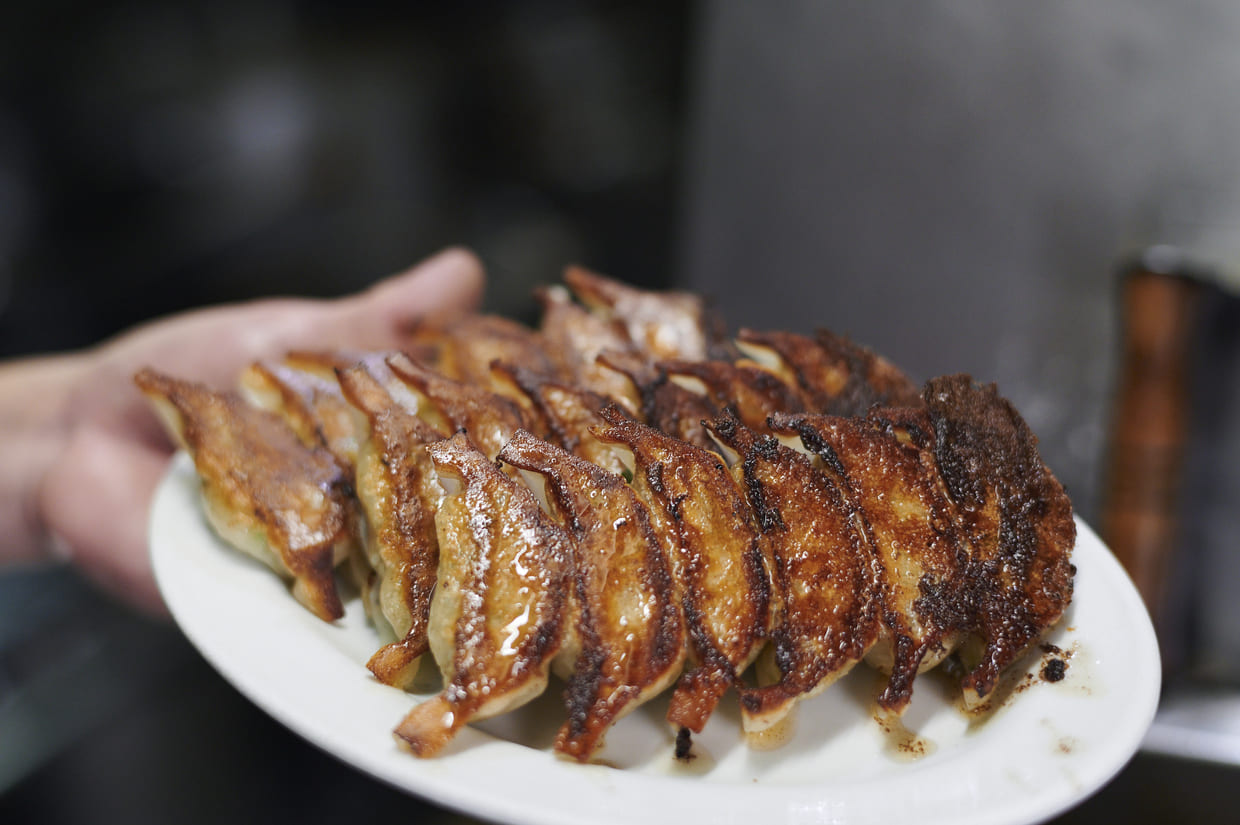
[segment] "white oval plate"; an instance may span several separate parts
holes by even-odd
[[[1030,823],[1045,820],[1077,803],[1106,783],[1134,754],[1156,709],[1160,678],[1158,650],[1148,615],[1125,573],[1094,533],[1078,520],[1074,604],[1048,640],[1068,656],[1065,679],[1051,683],[1038,676],[1049,654],[1037,649],[1027,658],[996,713],[972,720],[959,710],[947,680],[933,671],[920,677],[904,725],[917,736],[911,741],[884,730],[872,717],[876,672],[861,666],[823,694],[802,704],[788,739],[779,749],[752,749],[743,742],[735,699],[729,695],[695,743],[697,758],[685,765],[672,759],[673,736],[661,719],[667,704],[655,701],[617,723],[602,754],[607,765],[579,765],[554,756],[549,747],[562,719],[556,684],[531,706],[464,731],[440,757],[421,761],[398,748],[390,732],[418,697],[378,684],[363,666],[379,643],[356,598],[347,603],[347,616],[333,625],[321,622],[296,603],[275,575],[217,540],[202,517],[196,476],[186,455],[177,456],[153,503],[150,537],[155,572],[166,603],[188,638],[220,673],[266,712],[303,737],[356,768],[435,803],[490,820],[525,825],[566,825],[722,823],[893,823]]]

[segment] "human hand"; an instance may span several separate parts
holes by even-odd
[[[17,460],[0,467],[0,524],[5,536],[1,559],[33,558],[49,551],[71,561],[100,585],[138,607],[158,614],[165,611],[150,569],[146,538],[147,510],[174,448],[131,378],[143,366],[217,387],[233,386],[241,369],[259,358],[278,356],[293,348],[351,347],[379,349],[397,346],[418,318],[432,312],[468,310],[480,300],[484,278],[480,262],[470,253],[453,248],[359,294],[335,300],[271,299],[190,312],[146,324],[88,351],[0,367],[0,434]]]

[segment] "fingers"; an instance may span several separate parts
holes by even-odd
[[[63,554],[106,589],[155,614],[166,613],[154,582],[147,553],[147,509],[154,490],[166,467],[168,448],[146,406],[132,384],[132,374],[144,365],[215,386],[230,386],[244,366],[263,357],[277,357],[291,349],[348,347],[382,349],[399,347],[412,326],[426,314],[467,312],[480,302],[484,280],[482,264],[470,251],[450,248],[360,294],[336,300],[276,299],[201,311],[162,320],[133,331],[93,352],[85,380],[78,382],[69,406],[68,444],[40,486],[38,508],[44,524]]]
[[[483,266],[474,254],[462,248],[449,248],[404,272],[381,281],[364,292],[340,302],[342,331],[355,346],[382,348],[398,345],[419,320],[426,315],[460,313],[475,309],[481,300],[485,281]]]
[[[115,437],[103,429],[88,427],[76,431],[58,460],[45,476],[38,496],[47,531],[52,535],[56,551],[106,590],[153,615],[168,615],[156,586],[147,549],[148,507],[155,489],[167,466],[168,454],[140,442]]]
[[[381,281],[362,293],[334,300],[268,299],[175,315],[135,329],[105,345],[93,359],[86,381],[81,382],[74,409],[114,428],[150,429],[151,419],[130,382],[133,373],[145,366],[218,387],[232,386],[241,370],[258,359],[280,357],[291,349],[391,349],[401,347],[410,328],[425,314],[466,312],[480,301],[484,280],[482,265],[473,254],[463,249],[448,249],[404,272]]]

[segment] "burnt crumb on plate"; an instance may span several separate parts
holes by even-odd
[[[691,761],[694,757],[692,749],[691,731],[686,727],[681,727],[677,734],[674,753],[676,760],[683,762]]]
[[[1048,682],[1059,682],[1065,677],[1066,669],[1066,662],[1060,658],[1052,658],[1044,664],[1041,673],[1043,679]]]
[[[1055,645],[1047,643],[1039,646],[1046,656],[1041,671],[1041,676],[1044,681],[1052,683],[1061,681],[1065,678],[1067,667],[1067,660],[1071,655]]]

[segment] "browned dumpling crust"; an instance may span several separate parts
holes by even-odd
[[[439,551],[434,519],[441,490],[426,446],[447,437],[419,417],[408,401],[393,395],[388,378],[380,364],[359,363],[338,372],[341,389],[352,404],[366,416],[370,430],[360,449],[356,474],[356,491],[367,519],[366,552],[375,580],[368,586],[394,641],[374,653],[367,666],[379,681],[403,688],[415,678],[422,654],[428,649],[427,626],[431,599],[435,584]]]
[[[503,386],[494,382],[490,366],[500,360],[518,364],[536,374],[551,377],[563,377],[559,363],[548,351],[545,340],[537,331],[510,319],[495,315],[466,314],[434,322],[425,322],[414,332],[411,358],[431,367],[443,376],[471,385],[502,391]]]
[[[675,726],[700,733],[726,689],[741,686],[741,676],[767,640],[772,614],[770,575],[773,564],[744,495],[721,456],[628,419],[613,406],[602,414],[610,424],[597,433],[603,440],[623,444],[631,450],[635,461],[633,486],[648,504],[657,530],[665,536],[689,637],[689,653],[695,665],[682,676],[672,696],[667,719]]]
[[[394,732],[417,756],[431,756],[440,751],[465,724],[512,710],[537,696],[545,689],[552,658],[559,652],[569,619],[572,548],[567,533],[544,512],[528,487],[503,473],[462,434],[429,447],[429,451],[449,490],[435,515],[441,546],[452,550],[440,554],[437,586],[430,611],[430,645],[444,678],[444,689],[436,696],[415,706]]]
[[[771,426],[778,433],[799,435],[805,446],[823,460],[823,471],[833,478],[851,502],[876,553],[879,569],[880,642],[867,657],[891,676],[878,702],[880,708],[887,713],[902,714],[911,699],[915,675],[939,663],[955,646],[968,623],[959,603],[965,564],[965,552],[950,506],[935,475],[923,464],[918,448],[896,427],[878,428],[865,419],[818,415],[772,416]]]
[[[783,445],[774,436],[758,434],[730,415],[708,423],[714,437],[740,457],[737,468],[758,525],[769,544],[774,568],[772,582],[779,609],[771,633],[774,673],[759,677],[773,683],[741,691],[743,722],[748,731],[760,731],[785,718],[797,701],[818,693],[849,670],[866,655],[878,638],[881,618],[877,596],[880,585],[874,548],[858,525],[857,512],[834,479],[819,471],[806,456]]]
[[[629,379],[639,400],[640,419],[657,430],[708,450],[714,450],[716,446],[703,424],[705,420],[716,417],[720,411],[705,393],[692,391],[670,380],[667,373],[635,352],[604,351],[599,357],[599,362]]]
[[[690,362],[671,361],[659,363],[659,367],[674,380],[688,379],[697,382],[716,409],[731,409],[748,428],[764,432],[768,429],[766,421],[770,414],[798,412],[804,409],[800,395],[793,386],[785,383],[774,373],[752,365],[719,361]]]
[[[548,499],[573,540],[576,612],[576,638],[569,651],[575,660],[566,692],[568,719],[558,733],[555,750],[578,761],[588,761],[602,746],[607,731],[618,719],[668,686],[679,674],[685,655],[685,627],[675,599],[669,562],[650,524],[649,513],[623,479],[521,430],[500,453],[501,461],[545,477]]]
[[[975,631],[983,646],[963,684],[966,704],[978,705],[991,693],[1002,672],[1061,618],[1071,599],[1074,570],[1069,558],[1077,537],[1070,499],[1038,455],[1036,438],[1011,403],[999,395],[994,385],[978,385],[967,374],[934,378],[925,385],[924,398],[932,428],[933,459],[967,543],[968,560],[963,601],[974,617]]]
[[[206,516],[217,533],[229,543],[260,560],[293,582],[293,595],[317,616],[328,621],[343,617],[343,607],[336,588],[333,568],[347,557],[354,538],[355,514],[345,473],[327,449],[305,445],[282,418],[247,403],[236,393],[214,391],[200,384],[175,379],[146,368],[135,375],[136,384],[153,403],[170,433],[192,458],[201,480]]]
[[[918,386],[904,373],[887,359],[846,337],[825,329],[819,329],[815,335],[815,340],[829,358],[842,366],[847,377],[844,385],[834,400],[832,406],[822,411],[842,415],[864,415],[872,406],[920,406],[921,398]]]

